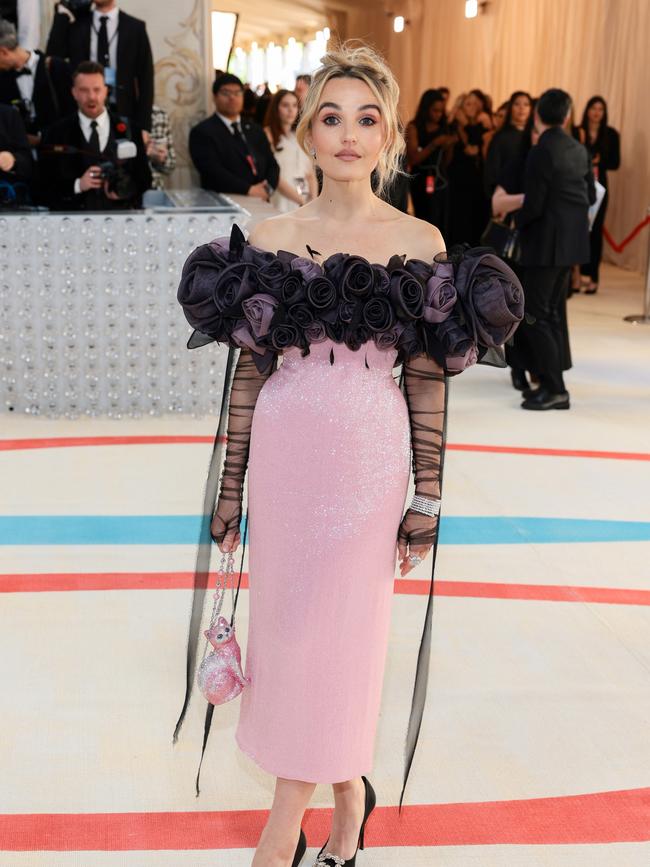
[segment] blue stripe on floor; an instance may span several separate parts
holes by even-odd
[[[201,515],[141,515],[99,516],[78,515],[44,516],[0,516],[0,545],[172,545],[195,544],[201,527]],[[440,544],[491,544],[617,542],[650,541],[650,522],[589,520],[585,519],[524,517],[516,516],[487,517],[443,516]],[[206,522],[203,539],[209,541]]]

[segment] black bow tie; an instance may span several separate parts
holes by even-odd
[[[24,75],[32,75],[31,69],[30,69],[26,67],[21,68],[23,69],[18,70],[15,72],[15,76],[18,77]]]

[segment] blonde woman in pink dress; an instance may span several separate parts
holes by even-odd
[[[439,230],[388,205],[376,195],[394,177],[404,145],[397,114],[398,86],[383,60],[369,48],[344,46],[325,55],[308,92],[297,133],[298,141],[323,173],[322,193],[307,206],[257,223],[246,243],[239,231],[196,249],[185,264],[178,297],[194,331],[189,348],[217,339],[240,349],[230,392],[225,463],[210,531],[221,552],[234,552],[240,547],[245,475],[248,471],[249,621],[243,688],[236,740],[242,751],[276,779],[273,803],[251,867],[297,867],[307,848],[301,822],[317,783],[331,783],[335,803],[330,832],[317,857],[317,867],[354,866],[377,798],[370,781],[386,656],[396,562],[402,577],[437,548],[447,377],[476,362],[479,354],[511,333],[524,310],[515,276],[506,268],[507,303],[492,303],[501,290],[493,280],[489,308],[478,310],[470,335],[460,326],[470,321],[469,305],[461,318],[451,263],[433,259],[445,249]],[[426,690],[431,625],[432,577],[406,745],[406,777],[415,751]],[[406,504],[411,469],[414,473],[415,496]],[[392,372],[401,363],[400,387]],[[188,685],[194,673],[191,660],[188,656]]]

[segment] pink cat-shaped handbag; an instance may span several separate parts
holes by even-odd
[[[197,683],[203,695],[213,705],[222,704],[236,697],[250,681],[242,672],[241,663],[241,651],[235,635],[234,619],[232,625],[220,613],[227,587],[232,585],[232,577],[234,569],[234,559],[231,553],[222,555],[215,593],[215,600],[209,628],[203,632],[213,648],[201,662],[197,675]]]

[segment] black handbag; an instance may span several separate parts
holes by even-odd
[[[521,253],[519,235],[519,231],[514,225],[514,221],[504,222],[491,218],[488,223],[481,237],[481,245],[493,248],[497,254],[502,258],[516,263],[520,261]]]

